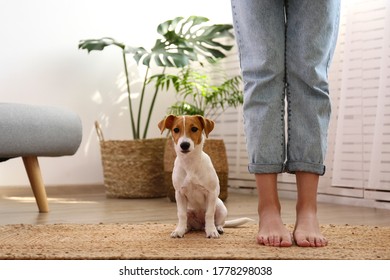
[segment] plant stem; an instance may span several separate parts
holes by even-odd
[[[155,88],[155,90],[151,103],[148,114],[148,117],[145,126],[143,137],[143,139],[145,139],[147,135],[148,129],[150,123],[151,117],[154,107],[154,106],[158,92],[159,88],[157,85]],[[163,76],[165,73],[166,67],[164,67],[162,73]]]
[[[140,130],[141,116],[142,111],[143,103],[145,92],[147,81],[148,74],[150,67],[148,66],[146,70],[143,83],[143,87],[142,88],[140,100],[138,113],[137,128],[138,133],[140,134]],[[144,130],[144,134],[145,136],[145,132]],[[140,136],[139,134],[138,136]],[[143,138],[145,138],[144,136]]]
[[[135,128],[135,124],[134,119],[132,107],[131,96],[130,85],[127,63],[126,59],[126,55],[124,49],[123,49],[122,53],[125,71],[126,81],[128,97],[129,108],[130,114],[130,119],[132,128],[133,138],[134,139],[139,139],[139,136]]]

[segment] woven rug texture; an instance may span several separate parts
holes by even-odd
[[[248,225],[235,228],[227,228],[222,236],[218,239],[206,239],[204,232],[190,232],[180,239],[170,238],[170,233],[176,226],[172,224],[66,224],[42,225],[21,225],[8,225],[0,227],[0,259],[35,259],[63,260],[68,259],[80,260],[85,259],[139,259],[143,260],[152,259],[253,259],[287,260],[291,259],[304,260],[333,259],[351,260],[364,259],[369,260],[390,259],[390,227],[359,226],[349,225],[322,225],[322,231],[329,241],[329,245],[322,248],[302,248],[295,245],[288,248],[277,248],[261,246],[256,243],[257,225]]]

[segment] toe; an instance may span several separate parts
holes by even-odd
[[[268,237],[269,245],[270,246],[274,246],[275,242],[274,241],[274,236],[273,235]]]
[[[323,247],[327,245],[327,241],[326,238],[318,238],[316,241],[316,247]]]
[[[260,243],[261,245],[270,246],[270,241],[268,237],[262,236],[260,238],[259,236]]]
[[[315,247],[323,247],[324,246],[323,241],[321,238],[317,238],[319,239],[316,239],[315,243]]]
[[[311,246],[309,241],[305,239],[300,239],[302,240],[297,240],[296,242],[298,246],[303,247],[309,247]]]
[[[294,237],[295,242],[297,246],[304,247],[310,247],[311,245],[309,241],[305,236],[301,236],[297,234],[295,234]]]
[[[281,238],[278,236],[273,236],[273,246],[276,247],[280,247]]]
[[[313,236],[309,236],[307,239],[308,243],[309,241],[310,247],[316,247],[316,238]]]
[[[292,238],[290,234],[289,236],[288,236],[284,238],[280,241],[280,247],[288,247],[292,246]]]

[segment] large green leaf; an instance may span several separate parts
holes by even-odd
[[[89,52],[88,53],[94,50],[98,51],[102,51],[105,47],[112,45],[115,45],[123,49],[125,49],[126,46],[122,43],[116,41],[112,38],[106,37],[104,37],[100,39],[94,39],[80,40],[79,45],[78,44],[79,49],[85,49]]]
[[[222,43],[220,39],[233,38],[232,25],[228,24],[208,25],[203,25],[210,20],[204,17],[192,16],[186,19],[180,17],[161,23],[157,28],[157,32],[164,37],[157,40],[150,52],[145,50],[131,49],[130,52],[135,51],[134,57],[137,63],[141,62],[148,67],[153,60],[158,66],[175,67],[183,67],[187,65],[192,61],[196,61],[204,58],[210,61],[214,61],[225,56],[224,51],[230,50],[233,46]]]
[[[177,24],[185,18],[181,17],[176,17],[176,18],[172,20],[168,20],[158,25],[157,30],[158,33],[164,36],[164,34],[168,33],[168,32],[173,30],[176,29]]]

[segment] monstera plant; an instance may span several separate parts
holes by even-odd
[[[228,24],[216,24],[208,25],[208,18],[197,16],[192,16],[187,18],[179,17],[161,23],[157,28],[158,37],[155,42],[154,46],[150,49],[130,46],[108,37],[97,39],[88,39],[79,41],[79,49],[85,49],[89,52],[94,51],[101,51],[110,46],[118,47],[122,51],[122,56],[126,81],[129,111],[133,139],[146,139],[150,122],[157,96],[162,87],[155,83],[155,77],[150,76],[150,69],[156,72],[155,68],[161,68],[160,73],[164,75],[167,68],[176,68],[181,69],[188,66],[191,62],[198,61],[205,61],[212,62],[225,57],[225,52],[231,50],[232,46],[223,42],[228,38],[233,38],[232,25]],[[134,108],[131,98],[131,84],[127,59],[128,56],[132,57],[138,65],[143,64],[146,68],[145,75],[143,81],[138,109]],[[145,106],[147,106],[147,118],[145,123],[145,127],[141,130],[141,116]],[[144,98],[146,94],[153,94],[149,106],[144,104]]]

